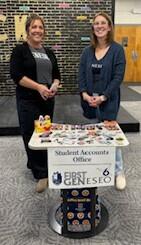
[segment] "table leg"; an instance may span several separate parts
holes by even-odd
[[[89,237],[94,236],[98,234],[103,231],[106,227],[108,222],[108,212],[104,205],[98,202],[97,188],[84,188],[82,189],[73,189],[61,190],[61,197],[62,203],[55,204],[51,209],[49,213],[49,223],[52,229],[58,233],[66,237],[73,238],[77,238],[77,239]]]

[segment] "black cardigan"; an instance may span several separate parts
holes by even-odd
[[[33,56],[27,43],[27,42],[22,43],[24,44],[18,44],[13,50],[11,55],[10,64],[10,70],[11,78],[13,79],[17,86],[16,90],[17,90],[18,97],[20,97],[24,99],[39,99],[40,97],[39,93],[37,91],[27,88],[24,87],[19,84],[19,82],[22,78],[22,77],[26,76],[31,79],[37,82],[36,62]],[[55,55],[51,49],[47,48],[44,47],[45,50],[52,63],[52,78],[53,80],[56,79],[60,80],[60,74],[57,63],[57,59],[56,59]]]

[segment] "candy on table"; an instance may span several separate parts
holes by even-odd
[[[38,120],[35,120],[34,122],[35,132],[38,133],[42,133],[49,130],[51,127],[51,120],[49,115],[45,115],[44,117],[41,115],[40,115]]]
[[[105,128],[109,130],[116,130],[117,128],[117,122],[114,120],[110,120],[112,121],[105,120],[104,123]]]

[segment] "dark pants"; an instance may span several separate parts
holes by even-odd
[[[27,155],[27,159],[28,159],[27,163],[27,167],[31,169],[33,174],[36,179],[40,179],[48,177],[47,156],[47,151],[45,150],[33,150],[29,149],[28,144],[34,130],[34,120],[38,119],[40,115],[50,115],[52,121],[53,116],[54,106],[54,99],[49,99],[46,101],[42,100],[42,99],[38,101],[34,100],[26,100],[17,98],[17,107],[21,132],[23,139]]]

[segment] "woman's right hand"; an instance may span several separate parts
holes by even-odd
[[[42,84],[38,84],[38,89],[37,90],[40,94],[43,99],[46,100],[47,100],[50,94],[50,91],[47,86]]]
[[[29,78],[25,76],[19,81],[19,83],[21,86],[35,90],[38,92],[39,92],[39,93],[44,100],[47,100],[50,94],[50,91],[46,85],[42,84],[40,84]]]
[[[94,108],[94,103],[93,96],[88,95],[86,92],[83,92],[82,95],[84,101],[88,102],[89,106],[93,106]]]

